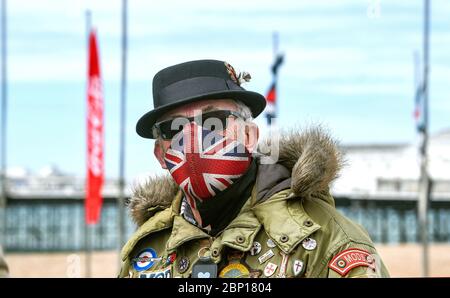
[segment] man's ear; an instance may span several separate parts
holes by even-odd
[[[245,145],[248,151],[251,153],[255,152],[257,148],[259,137],[259,129],[258,127],[255,123],[251,122],[249,123],[245,123]]]
[[[162,146],[162,145],[160,142],[160,140],[156,140],[154,146],[154,154],[163,169],[167,169],[166,162],[165,164],[164,157],[164,152]]]

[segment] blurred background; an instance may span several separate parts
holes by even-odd
[[[153,155],[153,141],[140,138],[135,131],[136,120],[152,107],[151,81],[156,71],[171,65],[195,59],[215,59],[227,61],[238,70],[250,72],[252,79],[244,88],[266,95],[270,104],[267,112],[256,119],[264,136],[272,128],[288,129],[320,122],[339,142],[348,164],[332,188],[338,210],[365,226],[374,241],[392,276],[450,276],[450,106],[448,86],[450,82],[450,2],[446,0],[348,0],[230,1],[218,3],[211,1],[138,1],[2,0],[2,162],[1,243],[11,277],[113,277],[117,275],[119,263],[118,251],[121,244],[136,229],[122,207],[134,185],[153,175],[164,173]],[[86,228],[84,213],[87,149],[88,33],[95,28],[100,62],[104,111],[104,168],[103,203],[99,222]]]

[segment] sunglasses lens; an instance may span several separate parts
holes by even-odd
[[[227,120],[230,114],[229,111],[215,111],[213,112],[205,113],[202,117],[202,121],[201,125],[205,128],[212,131],[216,131],[214,130],[220,131],[226,129],[227,125]]]
[[[181,131],[183,127],[181,126],[175,127],[177,126],[172,126],[173,120],[167,120],[162,122],[158,125],[161,138],[167,140],[172,139],[175,135]]]
[[[227,125],[227,120],[230,115],[236,115],[229,111],[214,111],[203,114],[199,117],[195,117],[187,118],[188,121],[194,121],[206,129],[213,131],[220,131],[226,129]],[[175,121],[180,121],[180,118],[177,118],[164,121],[157,124],[156,126],[162,139],[167,140],[171,139],[183,129],[183,125],[176,125]]]

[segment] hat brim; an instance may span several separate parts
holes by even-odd
[[[136,131],[139,136],[145,138],[154,139],[152,129],[154,125],[161,116],[170,110],[188,103],[190,103],[208,99],[235,99],[244,103],[252,111],[252,116],[256,118],[264,109],[266,105],[266,101],[264,96],[256,92],[240,90],[231,90],[227,91],[224,91],[202,95],[184,99],[170,104],[165,105],[150,111],[143,115],[138,121],[136,127]]]

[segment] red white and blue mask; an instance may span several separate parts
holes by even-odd
[[[252,159],[251,155],[243,144],[231,138],[220,135],[213,131],[208,130],[198,125],[194,122],[184,124],[183,130],[174,137],[171,144],[164,157],[165,162],[170,173],[175,181],[181,188],[185,194],[191,206],[195,208],[195,201],[203,202],[213,197],[218,193],[226,189],[242,176],[248,169],[251,163]]]

